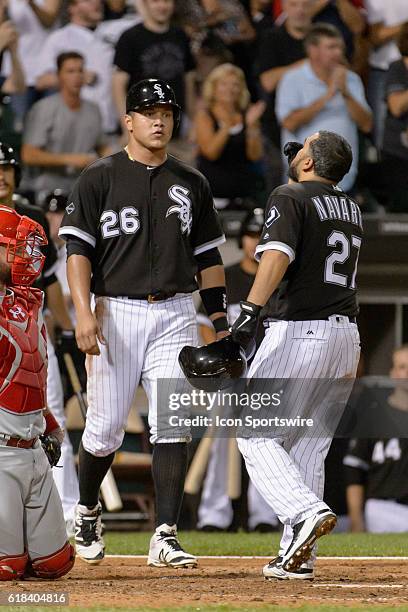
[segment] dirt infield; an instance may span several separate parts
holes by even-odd
[[[108,558],[100,566],[90,566],[78,560],[72,572],[67,578],[54,582],[20,582],[12,590],[31,591],[69,591],[71,606],[87,606],[108,605],[117,607],[142,606],[162,607],[174,605],[227,604],[245,605],[268,604],[282,606],[298,606],[306,604],[345,604],[349,606],[365,604],[386,604],[390,606],[408,603],[408,561],[375,559],[371,560],[318,560],[315,582],[281,581],[265,581],[259,573],[264,561],[259,559],[200,559],[199,566],[196,570],[176,570],[148,568],[144,559],[136,558]],[[2,583],[0,590],[10,590],[10,583]]]

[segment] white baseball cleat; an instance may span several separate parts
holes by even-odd
[[[313,516],[293,526],[293,538],[291,543],[282,558],[282,566],[285,571],[292,572],[299,569],[303,563],[309,560],[313,550],[313,547],[317,539],[331,532],[335,526],[337,521],[336,515],[329,509],[325,509],[318,512]]]
[[[169,526],[165,523],[155,529],[156,530],[151,539],[147,565],[154,567],[171,567],[178,568],[182,567],[191,568],[198,566],[196,557],[184,551],[178,540],[177,535],[176,525]]]
[[[304,564],[298,569],[290,572],[283,569],[282,564],[283,557],[279,556],[270,561],[269,564],[265,565],[262,571],[264,578],[270,580],[274,579],[283,580],[290,580],[294,579],[299,580],[314,580],[314,572],[313,568],[309,568]]]
[[[88,507],[78,504],[76,508],[75,521],[75,544],[77,555],[83,560],[90,564],[98,564],[103,560],[104,556],[105,545],[102,536],[102,528],[101,521],[102,507],[100,502],[93,508],[89,509]]]

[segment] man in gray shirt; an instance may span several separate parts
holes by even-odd
[[[81,89],[84,83],[84,59],[77,51],[59,54],[57,61],[59,92],[41,100],[33,106],[27,117],[24,134],[24,140],[21,154],[24,165],[33,167],[28,188],[35,191],[37,201],[41,201],[42,195],[58,188],[69,192],[82,169],[99,157],[110,153],[105,141],[100,111],[97,104],[81,99]]]

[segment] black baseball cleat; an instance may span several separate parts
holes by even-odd
[[[265,579],[270,580],[276,579],[281,580],[307,580],[312,581],[314,578],[314,570],[303,565],[299,569],[292,571],[284,570],[282,564],[283,558],[281,555],[270,561],[267,565],[264,566],[262,572]]]
[[[331,532],[335,526],[337,521],[336,515],[329,509],[320,511],[313,516],[293,526],[293,539],[282,559],[282,566],[285,571],[294,572],[300,568],[302,564],[309,560],[313,550],[313,547],[317,539]]]

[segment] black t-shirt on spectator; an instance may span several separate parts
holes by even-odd
[[[119,69],[130,74],[129,87],[141,80],[147,78],[159,78],[168,81],[174,90],[178,104],[184,109],[184,74],[195,68],[195,63],[191,52],[188,38],[182,29],[170,27],[168,31],[163,33],[150,32],[143,24],[138,24],[124,32],[117,43],[116,48],[114,63]]]
[[[231,132],[222,152],[218,158],[214,160],[210,160],[200,153],[197,157],[197,168],[208,180],[214,197],[231,199],[248,197],[254,195],[257,177],[254,170],[254,164],[247,158],[246,149],[246,129],[243,123],[241,127],[237,126]],[[215,117],[209,113],[216,130],[220,127]]]
[[[259,74],[274,68],[286,66],[305,58],[305,53],[303,40],[294,38],[290,35],[284,25],[264,31],[259,46],[258,69]],[[275,114],[275,91],[271,94],[267,95],[267,108],[262,118],[263,131],[270,140],[280,147],[280,129]]]
[[[408,160],[408,110],[398,118],[391,114],[388,108],[385,124],[383,147],[383,151],[394,157],[404,160]],[[404,92],[408,91],[408,69],[403,59],[391,63],[387,76],[385,93],[386,99],[392,92]]]

